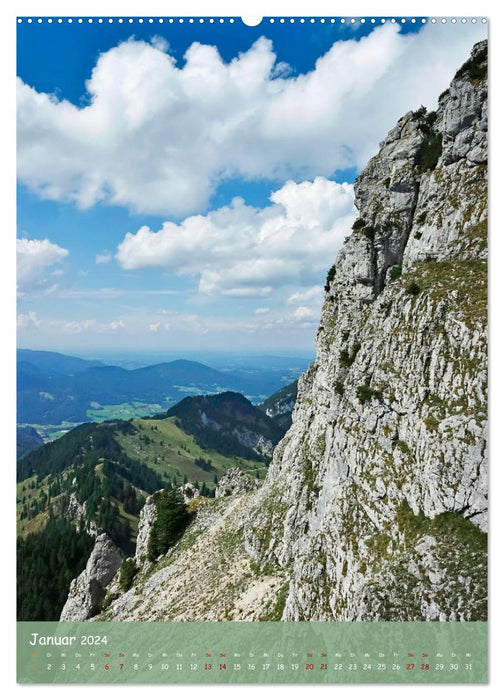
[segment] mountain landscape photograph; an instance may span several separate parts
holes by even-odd
[[[451,25],[413,19],[312,23],[164,22],[18,24],[17,437],[17,621],[283,621],[470,622],[487,620],[488,445],[487,440],[487,218],[487,26],[462,20]]]

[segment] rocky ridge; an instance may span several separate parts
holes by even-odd
[[[239,495],[250,491],[257,490],[261,484],[261,481],[247,474],[244,474],[239,468],[235,468],[229,470],[220,480],[216,486],[215,497],[219,498],[224,496]]]
[[[486,618],[487,441],[486,165],[487,121],[486,42],[478,43],[431,114],[422,108],[401,118],[356,181],[355,198],[359,216],[329,275],[317,339],[317,359],[300,379],[292,426],[275,450],[265,484],[257,491],[224,494],[213,500],[202,499],[196,516],[178,544],[102,614],[102,619],[419,620],[473,620]]]

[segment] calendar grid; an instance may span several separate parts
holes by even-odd
[[[115,683],[119,682],[158,683],[345,683],[357,682],[418,683],[485,683],[487,679],[486,660],[486,622],[451,623],[285,622],[274,623],[236,622],[133,622],[123,623],[18,623],[18,683]]]

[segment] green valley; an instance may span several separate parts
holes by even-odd
[[[86,412],[87,418],[94,422],[101,422],[115,419],[128,420],[134,418],[138,418],[161,411],[173,403],[168,396],[165,407],[159,403],[147,403],[139,401],[135,401],[118,404],[110,404],[102,405],[97,402],[91,402],[90,407]]]

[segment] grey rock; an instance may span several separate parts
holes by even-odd
[[[71,492],[67,511],[67,515],[70,520],[74,520],[76,523],[76,528],[79,532],[80,522],[84,522],[85,531],[93,537],[97,537],[99,533],[98,527],[97,527],[95,522],[87,518],[86,513],[85,506],[79,502],[74,492]]]
[[[437,112],[430,115],[423,110],[404,116],[356,181],[355,194],[360,222],[336,259],[336,273],[325,300],[317,340],[317,359],[300,381],[292,427],[275,452],[262,497],[262,508],[250,512],[247,541],[252,557],[294,568],[283,619],[476,619],[485,614],[486,575],[483,543],[471,550],[466,541],[471,525],[487,530],[487,426],[486,403],[487,361],[486,320],[486,81],[463,78],[454,79]],[[422,170],[426,139],[442,144],[438,157]],[[394,280],[389,268],[402,264],[402,276]],[[263,516],[267,502],[281,517]],[[407,292],[412,282],[418,283],[419,294]],[[457,578],[460,571],[468,572],[463,586]],[[445,552],[445,563],[436,551]]]
[[[138,568],[143,568],[149,565],[148,558],[148,546],[151,530],[157,516],[157,510],[154,499],[154,494],[147,498],[146,502],[139,515],[138,531],[137,536],[135,554],[135,561]],[[192,483],[187,483],[179,488],[184,498],[186,504],[200,496],[200,492]],[[156,493],[162,493],[162,489]]]
[[[260,486],[261,482],[255,478],[243,473],[240,469],[236,468],[229,470],[219,481],[216,487],[215,494],[216,497],[230,496],[234,496],[246,493],[255,490]]]
[[[184,503],[188,503],[196,498],[200,497],[200,491],[191,483],[189,482],[178,488],[180,489],[184,498]]]
[[[154,501],[153,496],[149,496],[146,501],[140,513],[138,527],[135,555],[135,560],[137,567],[142,567],[147,560],[148,545],[151,529],[157,514],[157,510]]]
[[[70,583],[69,595],[60,616],[60,621],[83,621],[89,619],[99,611],[99,606],[105,595],[106,587],[113,579],[121,564],[122,558],[121,552],[104,532],[96,538],[95,545],[83,572]]]

